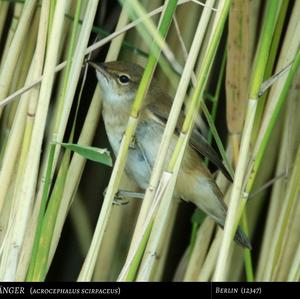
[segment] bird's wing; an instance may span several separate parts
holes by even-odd
[[[194,129],[191,136],[190,141],[191,146],[195,149],[201,154],[209,159],[213,164],[219,168],[229,181],[233,182],[233,179],[219,157],[219,156],[214,149],[207,141],[197,130],[198,129]]]
[[[209,159],[213,164],[219,168],[226,177],[226,178],[232,182],[232,178],[219,157],[219,156],[213,148],[207,141],[200,133],[195,127],[190,138],[190,145],[198,152],[203,156]],[[170,104],[160,101],[158,106],[154,100],[145,107],[149,113],[153,114],[153,118],[157,121],[164,125],[167,121],[170,110]],[[182,111],[179,116],[176,128],[175,133],[179,134],[181,128],[184,120],[184,115]]]

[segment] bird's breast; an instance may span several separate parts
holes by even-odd
[[[124,113],[119,107],[112,105],[105,105],[104,103],[103,108],[103,113],[102,113],[106,131],[108,138],[115,155],[118,153],[120,146],[121,141],[127,125],[129,117],[129,113]]]

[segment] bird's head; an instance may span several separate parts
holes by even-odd
[[[100,85],[101,91],[103,95],[103,100],[110,102],[111,104],[132,103],[135,97],[136,92],[138,88],[141,78],[143,74],[143,68],[136,64],[127,62],[119,61],[110,62],[104,63],[98,63],[89,61],[88,63],[95,69],[97,78]]]

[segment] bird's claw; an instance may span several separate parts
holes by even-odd
[[[114,205],[125,205],[129,203],[129,200],[123,196],[123,195],[119,193],[121,192],[117,192],[114,197],[113,202]],[[103,192],[103,196],[105,197],[107,190],[107,186]]]
[[[132,136],[131,143],[130,141],[129,148],[134,149],[136,148],[136,140],[135,136]]]
[[[113,204],[118,205],[125,205],[129,203],[129,199],[127,198],[143,199],[144,197],[144,193],[128,191],[123,190],[119,190],[115,195],[113,200]],[[107,188],[104,189],[103,196],[105,197],[107,190]]]
[[[129,203],[129,200],[128,199],[123,197],[118,194],[120,193],[116,193],[114,198],[113,200],[113,204],[116,205],[120,206],[125,205]]]

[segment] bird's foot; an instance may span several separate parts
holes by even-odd
[[[124,205],[129,203],[129,198],[143,199],[145,194],[140,192],[135,192],[123,190],[119,190],[115,195],[113,200],[113,204],[118,205]],[[107,188],[106,188],[103,193],[103,196],[107,195],[106,194]]]
[[[131,143],[130,141],[129,148],[134,149],[136,148],[136,140],[135,136],[132,136]]]
[[[114,198],[113,200],[113,204],[116,205],[120,206],[124,205],[127,205],[129,202],[128,198],[121,197],[117,194],[119,193],[116,193]]]
[[[115,195],[113,202],[113,204],[118,205],[124,205],[129,203],[129,198],[143,199],[144,197],[144,193],[128,191],[123,190],[119,190]]]

